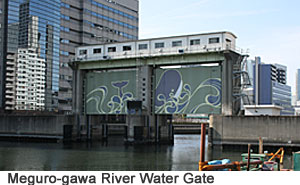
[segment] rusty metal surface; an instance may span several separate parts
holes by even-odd
[[[201,135],[200,150],[200,162],[204,162],[205,160],[205,149],[206,133],[206,126],[207,125],[203,124],[201,126]]]
[[[207,165],[207,162],[202,163],[201,170],[200,167],[200,161],[199,164],[199,171],[211,171],[225,169],[235,170],[240,171],[242,166],[245,166],[249,163],[247,162],[242,162],[237,161],[230,163],[226,164],[214,165]],[[256,165],[263,164],[263,161],[257,160],[259,161],[252,161],[251,160],[250,165]]]

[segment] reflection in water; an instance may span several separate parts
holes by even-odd
[[[0,142],[0,170],[4,170],[8,171],[15,170],[46,170],[87,171],[129,170],[142,171],[149,170],[154,171],[158,170],[163,171],[177,170],[194,171],[198,170],[198,164],[200,151],[200,135],[175,135],[175,139],[174,146],[162,145],[123,145],[123,138],[113,137],[106,143],[95,142],[91,143],[74,143],[70,144],[56,143],[27,143],[5,142]],[[232,160],[240,160],[241,151],[232,152],[228,151],[221,153],[214,151],[212,153],[214,158],[229,158]],[[209,159],[208,154],[205,159]]]

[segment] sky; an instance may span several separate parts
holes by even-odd
[[[237,46],[249,51],[250,58],[254,59],[255,56],[260,56],[263,63],[279,63],[287,66],[287,79],[288,85],[292,86],[292,92],[295,93],[295,81],[296,69],[300,67],[300,0],[206,0],[140,0],[140,26],[139,37],[140,39],[191,34],[219,31],[228,31],[232,32],[238,37],[237,42]]]

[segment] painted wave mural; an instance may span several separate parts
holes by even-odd
[[[86,113],[89,114],[128,114],[127,105],[127,101],[132,101],[136,99],[135,95],[136,83],[136,71],[115,71],[113,72],[101,72],[103,73],[92,72],[88,73],[86,77],[86,93],[85,97]]]
[[[197,79],[192,79],[189,81],[185,82],[181,73],[181,70],[171,69],[166,70],[161,74],[157,83],[155,97],[155,112],[158,114],[188,114],[211,113],[219,113],[221,106],[221,78],[208,78],[204,80],[197,81]],[[200,75],[195,73],[195,78]]]
[[[127,113],[127,109],[126,102],[134,100],[133,93],[131,92],[124,92],[122,89],[128,85],[129,81],[117,81],[115,82],[111,82],[112,87],[116,88],[118,93],[114,95],[111,96],[109,101],[105,104],[104,102],[107,97],[108,93],[108,90],[107,86],[101,86],[93,90],[89,93],[87,95],[88,98],[86,102],[87,104],[93,101],[95,102],[95,106],[96,110],[99,114],[105,114],[103,113],[112,114],[116,114]],[[105,107],[108,108],[108,112],[104,110]]]
[[[219,114],[221,111],[221,105],[222,93],[221,91],[220,66],[214,67],[205,67],[170,69],[156,69],[155,74],[156,75],[154,84],[155,88],[153,99],[154,109],[156,114]],[[137,100],[135,95],[136,89],[136,71],[131,71],[129,72],[99,73],[91,73],[87,75],[87,86],[85,98],[86,108],[86,114],[128,114],[127,101],[132,101]]]

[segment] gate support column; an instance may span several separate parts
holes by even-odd
[[[72,104],[73,110],[73,114],[75,117],[75,121],[76,135],[76,139],[79,140],[81,139],[81,124],[83,116],[83,88],[84,72],[78,68],[78,64],[74,63],[72,63],[70,67],[73,69],[73,96],[72,94],[73,100]]]

